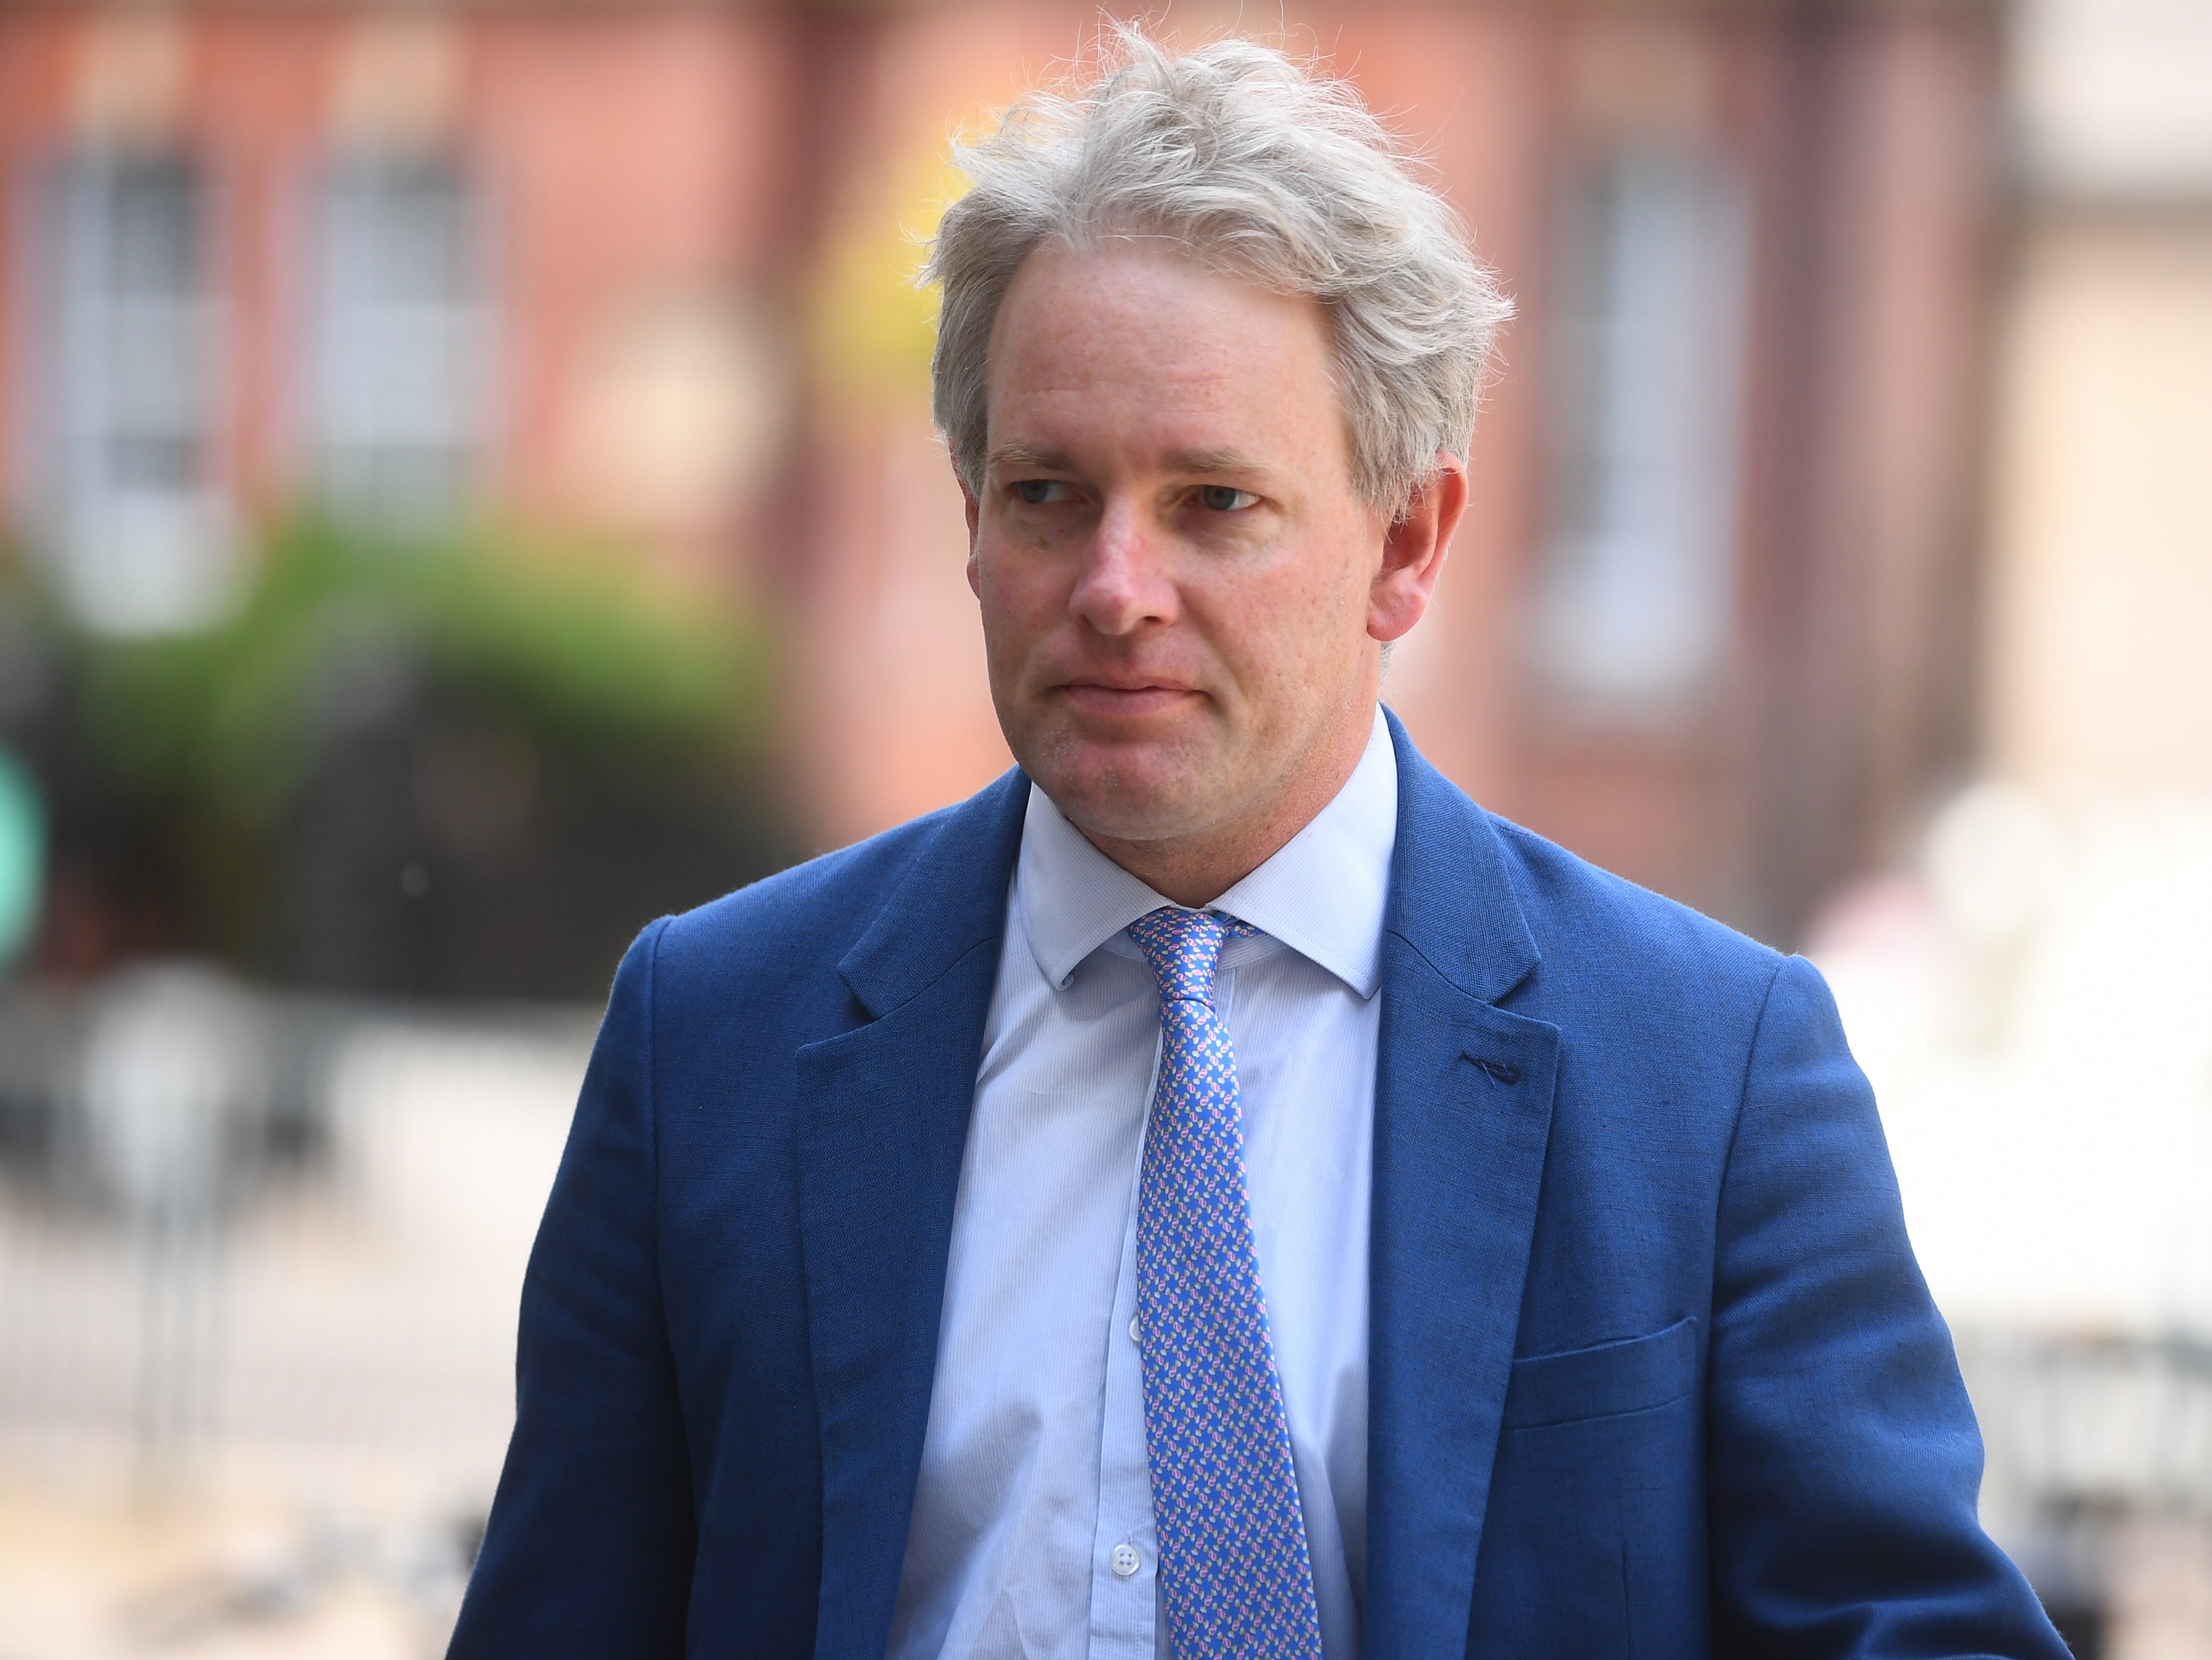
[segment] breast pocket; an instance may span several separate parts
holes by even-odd
[[[1647,1411],[1670,1403],[1691,1391],[1698,1371],[1699,1322],[1692,1316],[1650,1335],[1561,1353],[1517,1359],[1511,1363],[1502,1426],[1504,1430],[1529,1429]]]
[[[1512,1362],[1473,1598],[1469,1652],[1484,1656],[1572,1657],[1578,1660],[1665,1660],[1709,1653],[1698,1379],[1703,1347],[1699,1321],[1689,1317],[1650,1335]]]

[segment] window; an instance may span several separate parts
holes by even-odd
[[[109,632],[141,632],[187,627],[212,619],[229,598],[235,570],[228,507],[215,486],[216,318],[209,273],[209,189],[190,158],[171,154],[93,151],[69,159],[46,181],[34,243],[40,253],[38,313],[45,324],[31,344],[40,358],[42,511],[64,595],[87,623]]]
[[[417,526],[444,520],[460,506],[473,479],[485,423],[486,376],[483,260],[476,198],[460,169],[443,157],[352,157],[336,165],[324,180],[317,212],[316,291],[307,401],[316,484],[325,501],[343,512]]]
[[[1624,150],[1583,176],[1567,194],[1562,216],[1552,527],[1536,592],[1534,646],[1542,679],[1569,706],[1601,719],[1648,721],[1677,719],[1722,667],[1729,637],[1748,245],[1748,206],[1739,178],[1717,158],[1691,150]]]

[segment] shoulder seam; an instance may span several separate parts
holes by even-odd
[[[1759,1013],[1753,1024],[1746,1052],[1735,1111],[1716,1192],[1717,1207],[1724,1204],[1734,1157],[1747,1110],[1750,1079],[1776,986],[1793,962],[1802,960],[1793,955],[1778,953],[1760,1001]]]
[[[659,1167],[659,1142],[657,1061],[657,973],[659,952],[672,918],[665,915],[648,927],[643,992],[645,1024],[645,1083],[643,1110],[646,1122],[647,1165],[656,1297],[660,1293],[659,1215],[661,1196]]]

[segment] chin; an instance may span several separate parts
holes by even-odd
[[[1126,841],[1156,841],[1183,832],[1199,815],[1194,810],[1200,792],[1187,765],[1176,757],[1075,740],[1055,745],[1030,774],[1071,821],[1095,834]]]

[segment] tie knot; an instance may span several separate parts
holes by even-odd
[[[1182,999],[1211,1004],[1212,982],[1221,950],[1227,937],[1253,934],[1258,931],[1242,921],[1215,910],[1194,910],[1171,906],[1157,909],[1129,925],[1127,931],[1151,964],[1163,1005]]]

